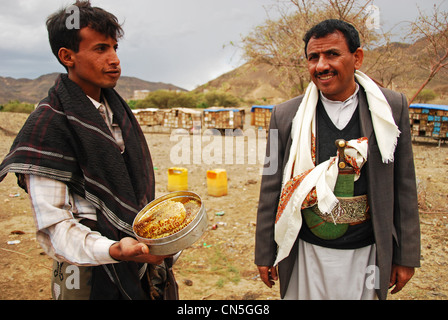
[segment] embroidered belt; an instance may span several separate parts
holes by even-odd
[[[332,210],[331,214],[325,214],[320,211],[317,205],[310,208],[311,210],[326,222],[329,222],[339,224],[347,224],[354,225],[359,224],[365,221],[371,217],[368,212],[369,208],[367,200],[367,195],[360,195],[362,196],[348,197],[338,197],[339,202],[337,206]]]

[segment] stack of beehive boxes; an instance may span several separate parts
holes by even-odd
[[[136,118],[140,125],[141,126],[152,126],[161,125],[163,120],[163,114],[157,109],[151,108],[147,108],[149,109],[141,109],[133,110],[133,112]]]
[[[251,110],[252,114],[251,124],[258,128],[267,129],[269,128],[270,121],[272,112],[273,106],[253,106]]]
[[[201,123],[202,114],[201,111],[184,108],[172,108],[164,112],[163,127],[173,128],[192,129],[197,123]]]
[[[448,107],[444,106],[430,105],[420,104],[410,105],[409,113],[411,126],[411,130],[412,136],[419,137],[430,137],[440,139],[444,139],[448,138]]]
[[[204,129],[236,129],[238,128],[243,129],[244,123],[244,117],[245,115],[244,110],[237,109],[215,108],[210,108],[203,111],[203,120],[202,124]]]

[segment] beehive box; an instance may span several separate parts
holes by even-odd
[[[409,113],[412,137],[430,137],[438,139],[448,139],[448,106],[441,105],[421,104],[410,104]]]
[[[139,109],[133,110],[133,112],[136,118],[140,125],[141,126],[154,126],[161,125],[163,121],[163,114],[159,111],[161,110],[153,108],[150,108],[146,109]]]
[[[177,128],[186,129],[191,130],[197,123],[201,123],[202,116],[202,112],[198,110],[191,109],[185,108],[171,108],[173,109],[164,110],[163,126],[169,128]]]
[[[205,109],[203,112],[203,119],[202,124],[203,128],[208,129],[243,129],[244,125],[245,115],[245,111],[238,109],[230,108],[212,107],[214,108]]]
[[[252,125],[260,129],[268,129],[269,127],[273,107],[272,105],[268,106],[262,106],[256,105],[251,107],[251,125]]]

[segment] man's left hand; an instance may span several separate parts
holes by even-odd
[[[396,265],[392,265],[391,277],[390,278],[389,288],[390,288],[394,287],[390,294],[394,294],[400,291],[407,283],[413,276],[416,270],[412,267],[408,267]]]

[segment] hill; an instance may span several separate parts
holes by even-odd
[[[48,89],[52,87],[59,73],[53,73],[49,74],[43,75],[35,79],[29,79],[23,78],[17,79],[9,77],[0,77],[0,104],[7,103],[8,101],[15,100],[34,104],[38,102],[47,95]],[[155,91],[161,89],[186,91],[185,89],[169,84],[158,82],[149,82],[133,77],[122,76],[117,85],[116,89],[125,100],[128,100],[132,98],[135,90],[144,90]]]
[[[272,66],[265,64],[255,64],[250,61],[241,66],[210,81],[194,90],[199,93],[217,89],[229,93],[242,100],[246,105],[257,104],[278,104],[290,98],[289,92],[286,92],[282,85],[283,77],[274,71]],[[46,96],[48,90],[53,84],[58,74],[53,73],[43,75],[34,80],[26,79],[17,79],[0,77],[0,104],[6,103],[11,100],[18,100],[22,102],[36,103]],[[394,79],[393,84],[383,83],[394,90],[405,93],[409,98],[428,76],[428,70],[424,68],[424,64],[405,67]],[[132,99],[134,90],[144,90],[155,91],[161,89],[187,91],[174,85],[158,82],[149,82],[133,77],[121,76],[116,89],[126,100]],[[437,98],[430,103],[448,104],[448,69],[443,69],[430,83],[426,88],[432,90],[437,94]],[[403,50],[403,59],[407,59],[420,52],[424,51],[427,45],[426,41],[421,40],[412,44],[394,43],[386,50]],[[370,76],[377,80],[381,80],[381,73],[388,69],[373,67],[372,72],[363,70]],[[378,48],[372,51],[382,53],[386,48]],[[367,56],[363,65],[368,68],[369,62]]]
[[[273,72],[272,67],[267,64],[263,64],[253,65],[250,61],[241,66],[212,80],[205,84],[195,89],[195,91],[203,92],[207,90],[216,89],[227,92],[243,100],[249,104],[276,104],[284,101],[289,96],[282,88],[281,83],[281,79]]]
[[[272,69],[274,68],[267,64],[255,64],[248,62],[241,66],[195,89],[195,91],[203,92],[207,90],[218,89],[232,94],[249,104],[276,104],[282,102],[291,98],[282,85],[282,77]],[[428,67],[423,63],[415,65],[406,64],[402,70],[397,70],[397,74],[393,79],[392,84],[382,83],[394,90],[404,93],[409,99],[428,76]],[[448,104],[448,69],[442,69],[436,77],[428,84],[426,88],[434,91],[438,97],[431,103]],[[403,59],[407,59],[412,56],[424,51],[428,44],[421,39],[413,44],[397,43],[392,43],[388,50],[398,51],[402,50]],[[381,47],[373,50],[372,52],[367,51],[364,62],[363,71],[376,80],[380,80],[384,67],[380,66],[369,68],[375,59],[369,61],[368,57],[380,54],[386,49]]]

